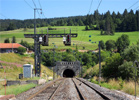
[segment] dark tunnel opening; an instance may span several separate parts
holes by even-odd
[[[70,69],[66,69],[63,73],[63,77],[72,78],[75,76],[75,72],[74,71]]]

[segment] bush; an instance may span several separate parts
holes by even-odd
[[[23,55],[26,51],[26,48],[22,47],[19,47],[17,50],[19,54]]]
[[[107,40],[105,44],[106,46],[106,50],[111,51],[112,51],[116,48],[115,44],[116,44],[114,40]]]
[[[106,58],[106,62],[105,66],[103,66],[102,72],[104,77],[109,78],[118,78],[119,77],[119,73],[118,66],[120,66],[123,62],[123,60],[119,53],[115,53],[117,54],[113,54],[112,57],[110,57]]]
[[[121,76],[122,79],[126,79],[129,80],[130,78],[134,78],[134,68],[130,66],[134,65],[133,64],[133,62],[129,62],[125,61],[123,64],[118,67],[118,70],[120,71],[118,71],[120,75],[118,76]]]
[[[122,56],[124,56],[122,57],[128,61],[136,61],[134,60],[138,59],[139,53],[138,52],[139,50],[139,46],[137,45],[133,45],[125,49]]]

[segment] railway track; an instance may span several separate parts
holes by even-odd
[[[72,79],[74,83],[77,88],[80,95],[82,99],[83,100],[111,100],[114,98],[111,98],[108,96],[104,94],[100,91],[95,88],[89,84],[87,82],[89,81],[85,81],[77,78],[78,79]]]
[[[50,100],[53,96],[58,88],[59,88],[62,83],[63,80],[64,82],[64,79],[58,79],[60,80],[56,80],[50,84],[46,85],[45,87],[41,89],[37,92],[26,99],[27,100]]]
[[[80,79],[72,78],[65,78],[58,80],[53,82],[53,83],[48,85],[34,94],[30,95],[26,100],[111,100],[111,98],[105,95],[99,91],[95,89],[87,83],[84,81]]]

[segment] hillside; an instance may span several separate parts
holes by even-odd
[[[76,38],[72,38],[71,40],[71,44],[70,48],[69,46],[64,46],[63,43],[63,38],[49,38],[49,46],[45,47],[47,46],[41,46],[41,49],[51,49],[55,46],[51,43],[55,43],[55,44],[58,48],[57,47],[58,51],[60,49],[65,49],[69,48],[74,49],[76,48],[75,44],[76,46],[77,43],[78,49],[82,50],[84,46],[85,48],[85,50],[94,50],[98,48],[98,44],[97,43],[92,44],[89,40],[90,39],[93,41],[98,41],[103,40],[105,42],[110,39],[115,40],[123,34],[127,34],[129,37],[130,41],[130,45],[135,44],[137,42],[139,35],[139,33],[137,31],[131,32],[115,32],[115,35],[100,35],[100,30],[91,30],[85,31],[85,26],[56,26],[51,28],[57,28],[57,30],[50,30],[49,33],[64,33],[64,27],[67,30],[66,33],[69,33],[70,27],[72,31],[72,33],[78,33],[78,37]],[[24,34],[34,34],[33,29],[27,29],[25,32],[24,29],[16,29],[18,30],[8,31],[1,31],[0,34],[0,43],[3,43],[6,38],[9,38],[11,42],[13,36],[17,37],[16,38],[16,40],[19,44],[21,41],[22,40],[27,41],[29,43],[33,44],[34,42],[34,40],[30,38],[24,38]],[[40,31],[41,30],[45,31],[45,32],[43,32],[44,35],[45,33],[46,35],[46,29],[49,27],[40,27],[42,28],[37,28],[37,34],[38,34],[42,33]],[[93,37],[89,38],[89,36],[90,35]],[[74,43],[75,45],[73,45]]]
[[[0,62],[5,69],[6,73],[6,79],[14,80],[18,79],[20,73],[23,73],[23,69],[22,65],[26,64],[30,64],[34,65],[34,59],[28,55],[23,56],[13,53],[3,53],[5,54],[0,54]],[[52,76],[52,71],[45,66],[43,65],[41,65],[42,70],[41,71],[42,73],[45,69],[46,73],[46,75],[51,76]],[[0,69],[0,78],[3,79],[5,77],[4,73],[4,69]]]

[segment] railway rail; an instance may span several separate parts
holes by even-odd
[[[108,99],[106,100],[111,100],[111,99],[102,93],[101,93],[83,81],[79,79],[73,78],[65,78],[58,80],[53,82],[53,83],[48,85],[42,89],[40,90],[36,93],[27,98],[26,100],[64,100],[71,99],[76,100],[74,99],[79,100],[104,100]]]
[[[99,87],[99,90],[94,84],[94,86],[89,82],[84,79],[80,78],[60,78],[62,79],[58,79],[53,81],[48,84],[47,84],[42,88],[38,90],[36,90],[36,92],[29,95],[25,98],[19,99],[17,97],[17,100],[120,100],[118,99],[123,100],[125,100],[125,98],[121,98],[117,97],[118,96],[114,94],[116,93],[110,94],[111,91],[100,90],[103,88]],[[130,98],[126,98],[126,100],[131,100]]]

